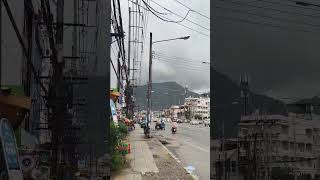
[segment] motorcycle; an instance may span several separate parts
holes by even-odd
[[[155,126],[155,129],[158,130],[165,130],[165,125],[166,124],[157,122]]]
[[[150,138],[151,137],[150,132],[150,127],[144,127],[144,133],[147,138]]]
[[[175,134],[177,132],[177,128],[175,127],[173,127],[171,128],[172,134]]]

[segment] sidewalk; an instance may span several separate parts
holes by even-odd
[[[146,173],[158,173],[159,171],[154,161],[153,155],[152,154],[147,143],[148,139],[145,139],[143,131],[143,129],[136,125],[136,129],[130,132],[129,137],[129,142],[131,145],[131,153],[127,155],[126,159],[130,162],[130,168],[123,169],[120,174],[114,175],[116,176],[111,178],[111,179],[118,180],[141,180],[143,175]]]
[[[185,180],[193,180],[194,178],[171,156],[163,145],[159,141],[156,136],[150,139],[146,139],[143,132],[143,129],[136,125],[136,129],[130,132],[129,137],[129,142],[131,145],[131,153],[126,156],[126,160],[130,162],[130,167],[122,170],[120,173],[116,174],[111,177],[112,180],[165,180],[163,179],[172,180],[182,179]]]

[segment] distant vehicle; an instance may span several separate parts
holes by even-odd
[[[194,125],[198,125],[199,123],[199,121],[193,120],[189,122],[191,123],[189,124]]]
[[[164,122],[160,123],[162,122],[157,121],[155,127],[156,130],[165,130],[165,126]]]
[[[147,122],[145,118],[144,120],[141,120],[140,123],[140,127],[142,128],[146,127]]]
[[[210,127],[210,119],[206,119],[204,122],[205,127],[208,126]]]
[[[175,122],[179,123],[183,123],[184,122],[180,119],[179,119]]]

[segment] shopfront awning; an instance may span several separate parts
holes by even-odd
[[[23,96],[5,95],[0,95],[0,117],[5,118],[7,118],[10,122],[12,126],[14,129],[18,127],[24,119],[27,112],[30,110],[31,106],[31,99],[28,97]]]

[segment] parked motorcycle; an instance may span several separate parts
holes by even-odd
[[[173,127],[171,128],[172,134],[175,134],[177,132],[177,128],[175,127]]]

